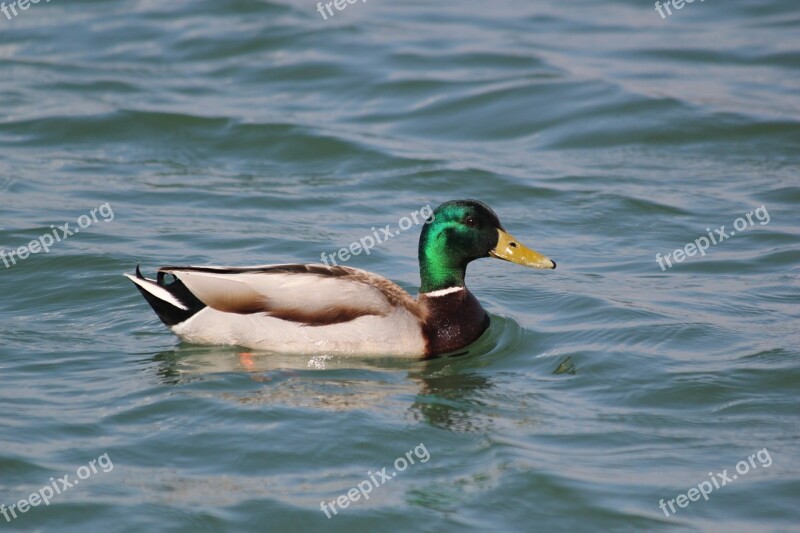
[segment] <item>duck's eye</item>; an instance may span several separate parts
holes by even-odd
[[[470,216],[465,219],[464,223],[469,227],[476,227],[478,226],[478,222],[474,217]]]

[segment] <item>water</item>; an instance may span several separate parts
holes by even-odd
[[[9,507],[63,477],[87,479],[0,526],[3,531],[635,531],[797,531],[800,492],[797,393],[800,374],[798,323],[800,90],[797,4],[788,0],[691,3],[662,21],[650,2],[368,1],[323,20],[312,1],[60,2],[32,4],[10,21],[0,16],[0,248],[14,250],[68,223],[80,232],[0,271],[0,504]],[[471,264],[467,283],[494,318],[492,328],[465,356],[426,362],[242,355],[242,349],[183,345],[165,329],[122,273],[167,264],[232,264],[312,262],[421,207],[459,198],[477,198],[494,207],[510,233],[559,262],[556,271],[535,271],[488,259]],[[346,264],[381,273],[413,292],[418,287],[416,226]],[[319,502],[331,502],[409,452],[416,462],[328,520]],[[718,244],[663,271],[656,260],[724,225],[725,233],[750,212],[752,224]],[[733,473],[741,460],[747,473],[682,508],[678,495]]]

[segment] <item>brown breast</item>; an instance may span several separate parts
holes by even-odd
[[[426,356],[431,357],[463,348],[477,340],[489,326],[490,320],[488,315],[477,300],[465,287],[463,290],[436,297],[428,297],[424,294],[420,295],[419,301],[425,312],[423,322],[423,332],[427,345]]]

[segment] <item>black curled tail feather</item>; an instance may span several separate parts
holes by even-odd
[[[136,279],[131,278],[140,292],[164,324],[170,327],[184,322],[206,307],[179,279],[175,278],[167,284],[165,280],[165,273],[159,272],[156,280],[147,279],[142,274],[138,263],[135,274]],[[170,301],[164,297],[159,297],[157,290],[148,290],[151,286],[167,292],[174,301]]]

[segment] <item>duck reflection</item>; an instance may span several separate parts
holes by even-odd
[[[492,426],[492,417],[491,410],[484,398],[486,392],[494,386],[488,377],[459,368],[458,364],[447,364],[442,368],[434,368],[437,362],[433,362],[425,369],[418,372],[410,372],[408,377],[420,385],[420,390],[410,410],[414,419],[424,421],[435,427],[452,431],[473,432],[488,432]]]
[[[329,356],[302,357],[250,352],[228,347],[200,347],[186,344],[157,354],[147,361],[150,373],[155,362],[157,375],[164,384],[173,386],[208,381],[215,376],[224,376],[261,385],[254,390],[250,385],[220,393],[223,397],[245,404],[281,405],[339,411],[376,410],[394,417],[424,422],[438,428],[456,431],[487,431],[490,427],[491,421],[486,404],[480,397],[493,386],[491,380],[475,371],[474,361],[477,356],[466,353],[459,356],[427,361],[399,361],[395,359],[370,359]]]

